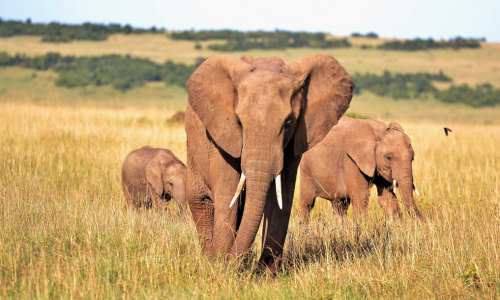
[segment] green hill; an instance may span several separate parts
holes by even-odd
[[[279,56],[286,62],[314,54],[326,54],[334,56],[353,76],[370,74],[382,77],[387,70],[395,75],[423,73],[434,74],[442,72],[451,78],[452,82],[442,81],[432,83],[438,91],[446,91],[452,86],[469,85],[468,93],[472,93],[477,85],[488,83],[495,89],[500,88],[500,44],[481,42],[481,47],[476,49],[441,49],[422,51],[389,51],[376,48],[390,40],[381,38],[349,37],[350,48],[318,49],[305,47],[276,50],[253,49],[246,51],[229,52],[237,57],[246,54],[256,57]],[[53,52],[66,56],[98,56],[114,54],[149,60],[161,66],[169,60],[176,64],[195,65],[197,60],[221,53],[209,49],[209,45],[225,43],[225,40],[192,41],[169,39],[170,32],[151,34],[113,34],[103,41],[73,41],[65,43],[44,43],[41,36],[17,36],[0,38],[0,49],[9,55],[24,54],[29,58]],[[24,100],[35,101],[55,99],[60,102],[71,103],[76,99],[108,105],[117,101],[124,102],[112,105],[124,105],[128,103],[149,103],[153,105],[168,105],[174,108],[183,107],[188,99],[184,90],[173,87],[166,87],[160,83],[149,83],[123,93],[114,91],[108,87],[93,87],[89,86],[70,89],[54,85],[59,76],[53,72],[26,70],[20,70],[17,66],[0,70],[4,80],[0,84],[0,101]],[[476,120],[476,116],[485,123],[496,122],[497,109],[473,109],[460,105],[447,105],[436,102],[433,95],[427,95],[419,100],[405,101],[396,101],[390,97],[361,87],[364,92],[355,96],[350,109],[373,118],[385,116],[404,119],[441,118],[456,120]],[[29,84],[36,84],[40,81],[45,81],[43,92],[27,93]],[[449,98],[462,94],[462,90],[458,88],[447,94]],[[18,78],[18,74],[25,74],[25,77]],[[197,42],[202,49],[196,49]],[[122,86],[129,87],[126,81]],[[120,82],[114,85],[120,88]],[[165,98],[165,92],[171,96]],[[453,102],[452,98],[446,102]],[[176,99],[172,99],[174,93]]]

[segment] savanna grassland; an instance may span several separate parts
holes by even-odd
[[[396,221],[386,219],[372,190],[369,216],[357,223],[352,222],[352,211],[345,223],[335,222],[329,201],[317,201],[308,229],[299,223],[297,191],[286,245],[283,270],[276,278],[254,273],[260,246],[257,242],[246,265],[220,258],[209,259],[201,254],[193,222],[181,216],[174,204],[165,218],[154,212],[137,212],[126,204],[121,188],[120,171],[123,159],[132,150],[147,144],[171,149],[181,160],[186,161],[185,131],[182,125],[169,122],[168,117],[185,107],[187,95],[184,89],[153,83],[123,93],[108,87],[63,88],[54,86],[55,73],[10,67],[0,71],[0,298],[223,298],[248,299],[305,298],[328,299],[351,298],[500,298],[500,292],[500,108],[475,109],[459,105],[446,105],[432,100],[390,100],[367,93],[354,97],[350,110],[388,122],[397,120],[411,136],[416,155],[413,168],[415,184],[421,194],[414,199],[427,221],[422,224],[409,218]],[[408,72],[442,70],[457,82],[500,84],[500,53],[498,44],[485,44],[478,50],[440,50],[409,53],[358,49],[327,50],[299,49],[280,51],[248,51],[253,57],[277,55],[288,61],[314,53],[331,53],[351,72],[381,72],[385,69]],[[193,42],[173,41],[158,35],[125,36],[116,35],[103,42],[40,43],[39,37],[0,38],[0,50],[33,54],[54,51],[66,54],[95,55],[106,53],[125,53],[162,62],[167,59],[192,63],[196,57],[214,54],[206,50],[195,51]],[[449,137],[444,136],[443,126],[453,128]]]

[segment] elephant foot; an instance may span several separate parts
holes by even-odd
[[[264,249],[264,250],[259,261],[259,267],[262,271],[266,271],[275,276],[277,275],[281,268],[282,253],[277,253],[277,252],[270,249]]]

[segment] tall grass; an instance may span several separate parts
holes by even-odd
[[[176,206],[163,218],[153,212],[138,212],[127,206],[121,190],[120,171],[122,160],[132,150],[145,145],[169,148],[185,162],[186,158],[185,132],[182,126],[169,124],[165,119],[175,111],[152,107],[107,108],[3,102],[0,108],[0,298],[250,298],[324,298],[500,298],[500,177],[500,126],[446,124],[454,130],[447,138],[440,126],[427,123],[402,123],[403,128],[413,136],[412,143],[416,153],[414,165],[415,183],[421,194],[415,201],[428,221],[420,223],[409,218],[397,221],[387,220],[371,195],[369,216],[358,223],[352,223],[350,210],[348,221],[339,224],[333,217],[331,205],[318,199],[309,228],[299,224],[297,194],[295,199],[282,272],[275,279],[254,272],[260,247],[256,244],[247,264],[221,259],[209,259],[201,254],[193,222],[180,217]]]

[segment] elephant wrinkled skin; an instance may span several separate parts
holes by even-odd
[[[413,187],[412,162],[415,155],[409,138],[398,123],[392,122],[388,126],[380,121],[352,119],[344,116],[339,122],[316,147],[303,155],[300,170],[300,213],[304,222],[308,222],[311,209],[314,205],[316,197],[321,197],[331,201],[335,212],[344,217],[351,201],[354,209],[354,216],[358,217],[368,209],[369,189],[374,183],[377,187],[379,204],[387,214],[400,217],[402,213],[395,194],[396,186],[400,189],[403,202],[410,215],[422,219],[421,215],[415,204],[413,196]]]
[[[227,55],[217,55],[209,58],[193,73],[186,85],[189,99],[186,111],[187,156],[187,199],[205,252],[212,257],[218,254],[240,257],[247,254],[253,242],[263,215],[262,253],[259,264],[274,273],[279,270],[291,210],[297,171],[302,154],[321,140],[349,107],[354,85],[347,72],[333,57],[325,55],[315,55],[296,60],[286,65],[279,57],[253,59],[247,54],[240,59]],[[246,186],[231,207],[230,205],[243,174]],[[280,178],[283,185],[278,196],[274,185]],[[278,197],[283,200],[282,209],[278,203]]]
[[[173,197],[177,202],[182,213],[186,208],[186,196],[185,192],[186,180],[186,167],[170,150],[147,146],[133,151],[125,158],[122,169],[122,187],[127,198],[132,204],[138,208],[150,208],[154,207],[162,213],[167,207],[168,203]]]

